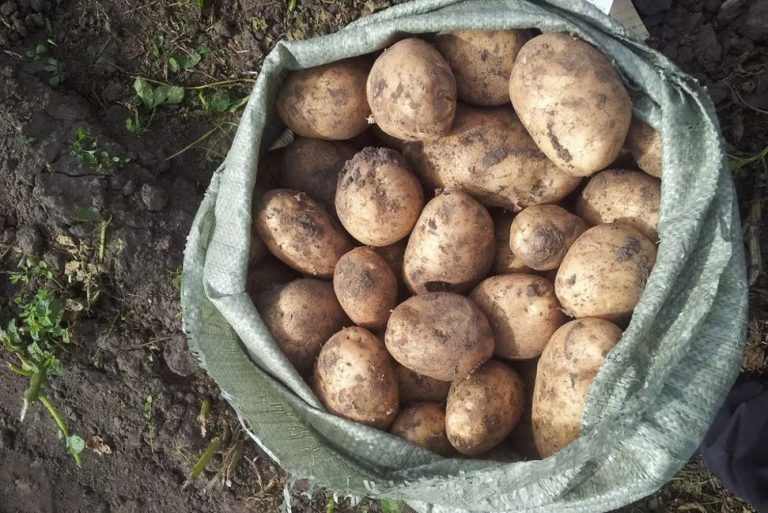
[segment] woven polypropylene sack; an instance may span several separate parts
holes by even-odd
[[[290,474],[347,495],[403,499],[420,512],[607,511],[651,493],[672,477],[692,455],[737,373],[745,337],[747,291],[739,223],[734,192],[712,103],[697,82],[592,6],[579,0],[425,0],[403,4],[357,21],[335,34],[306,41],[280,42],[266,58],[227,157],[214,176],[195,219],[185,253],[182,300],[188,342],[258,444]],[[597,376],[582,419],[582,437],[549,459],[508,464],[479,460],[445,459],[388,434],[329,414],[278,349],[245,290],[251,226],[251,202],[259,158],[285,129],[276,115],[275,98],[287,72],[372,52],[410,34],[463,29],[489,30],[533,27],[546,32],[570,32],[597,47],[615,63],[632,97],[635,114],[662,131],[663,170],[658,259],[629,326]]]

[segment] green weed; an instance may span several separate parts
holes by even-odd
[[[77,157],[95,168],[97,172],[101,172],[107,169],[118,168],[129,162],[130,160],[109,153],[106,149],[99,147],[98,139],[90,136],[84,128],[78,127],[75,132],[75,138],[69,141],[70,154]]]
[[[65,79],[66,75],[64,68],[64,64],[59,60],[53,57],[49,57],[45,65],[43,66],[44,70],[48,72],[49,78],[48,80],[51,85],[56,86],[60,85]]]
[[[380,508],[382,513],[401,513],[401,508],[399,502],[393,499],[382,499],[380,502]]]

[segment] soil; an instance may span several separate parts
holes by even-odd
[[[63,283],[74,340],[62,357],[62,373],[47,384],[46,393],[59,408],[71,430],[102,450],[85,449],[82,468],[77,468],[59,440],[55,424],[39,404],[33,405],[23,423],[18,419],[26,380],[2,370],[0,381],[0,512],[201,512],[278,511],[287,477],[239,431],[236,418],[188,350],[180,328],[178,277],[186,235],[213,170],[225,152],[238,114],[211,114],[197,93],[210,102],[216,93],[233,101],[246,95],[265,55],[280,38],[303,38],[336,30],[353,20],[391,5],[388,0],[301,0],[291,13],[283,2],[248,0],[135,0],[0,0],[0,272],[11,273],[22,259],[45,260]],[[652,36],[651,43],[708,86],[716,105],[729,151],[735,156],[755,155],[768,145],[768,3],[764,0],[635,0]],[[754,278],[749,348],[743,374],[765,374],[768,360],[768,320],[764,302],[766,282],[757,257],[766,240],[759,230],[766,222],[759,207],[768,169],[758,160],[737,171]],[[625,511],[684,511],[715,496],[716,511],[750,511],[694,461],[673,483]],[[229,81],[225,85],[188,92],[183,103],[158,106],[145,133],[137,135],[126,128],[126,119],[148,121],[151,111],[137,100],[133,87],[137,75],[188,86]],[[202,478],[181,489],[195,462],[212,437],[230,432],[226,455],[242,447],[244,455],[226,484],[216,482],[223,455],[216,456]],[[120,160],[95,167],[73,153],[79,127],[89,136],[85,150],[99,149]],[[322,492],[309,499],[298,484],[290,499],[298,511],[323,511],[327,502]],[[0,275],[0,319],[11,309],[10,300],[21,288]],[[214,404],[204,437],[197,418],[204,399]],[[202,57],[185,71],[171,62],[186,62]],[[3,369],[12,357],[2,353]]]

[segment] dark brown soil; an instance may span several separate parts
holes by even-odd
[[[45,259],[62,281],[68,263],[79,262],[87,279],[66,284],[63,296],[90,307],[70,314],[75,339],[62,358],[62,374],[51,381],[46,392],[61,410],[71,430],[85,438],[99,436],[110,449],[109,455],[85,449],[82,468],[77,468],[59,440],[54,423],[40,404],[33,405],[23,423],[18,420],[25,380],[6,371],[11,355],[0,355],[0,512],[278,512],[286,477],[238,431],[236,418],[187,349],[180,331],[178,277],[186,234],[213,169],[226,151],[237,114],[209,114],[195,91],[188,91],[182,104],[159,106],[146,133],[140,136],[126,130],[126,119],[135,117],[134,79],[138,75],[176,84],[197,85],[236,80],[224,86],[201,90],[208,102],[215,91],[226,91],[231,101],[246,95],[267,51],[281,38],[300,38],[330,32],[361,16],[390,5],[389,0],[299,0],[297,9],[289,13],[285,3],[250,0],[135,0],[0,0],[0,272],[0,318],[6,318],[11,298],[20,290],[6,278],[22,258]],[[753,155],[768,146],[768,60],[765,0],[657,0],[636,0],[656,46],[709,86],[720,114],[724,135],[734,157]],[[673,484],[625,511],[743,511],[744,505],[718,488],[716,482],[695,462]],[[763,197],[767,167],[760,160],[743,167],[737,174],[753,257],[764,242],[764,214],[753,205]],[[199,454],[212,437],[231,431],[226,448],[246,450],[229,485],[207,485],[222,465],[222,454],[214,458],[203,478],[181,489]],[[757,263],[752,266],[755,279],[749,350],[744,373],[765,373],[768,359],[768,322],[764,302],[766,282]],[[82,128],[104,149],[125,163],[97,170],[71,152],[77,129]],[[323,511],[327,499],[321,492],[310,501],[297,485],[291,499],[299,511]],[[205,398],[214,403],[205,438],[196,417]],[[189,70],[176,70],[171,63],[197,54],[203,58]],[[175,158],[168,158],[202,137],[206,138]],[[83,209],[94,211],[92,220],[83,221]],[[140,106],[139,114],[146,122],[150,111]],[[336,511],[356,510],[345,504]]]

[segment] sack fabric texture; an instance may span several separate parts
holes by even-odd
[[[652,493],[674,475],[696,450],[737,374],[745,340],[747,289],[737,204],[714,108],[702,86],[621,26],[582,0],[417,0],[362,19],[334,34],[310,40],[278,43],[265,60],[228,155],[214,176],[192,226],[185,254],[182,298],[184,326],[190,345],[258,444],[290,474],[347,495],[403,499],[417,511],[437,513],[545,511],[549,513],[607,511]],[[631,322],[594,382],[582,420],[582,436],[573,444],[547,460],[512,463],[442,458],[392,435],[329,414],[278,349],[245,290],[248,265],[252,194],[260,158],[286,130],[276,114],[275,99],[287,72],[373,52],[411,34],[464,29],[489,30],[533,27],[545,32],[570,32],[597,47],[615,63],[632,97],[635,115],[662,131],[663,170],[658,259]]]

